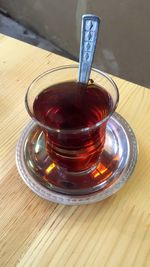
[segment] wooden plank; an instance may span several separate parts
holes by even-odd
[[[120,96],[120,102],[117,110],[129,123],[135,132],[139,146],[139,159],[135,170],[129,182],[116,194],[101,202],[91,205],[69,207],[48,202],[35,195],[22,181],[17,171],[15,163],[15,151],[16,143],[23,128],[30,119],[26,112],[24,105],[24,98],[27,88],[33,79],[41,73],[51,68],[66,64],[71,64],[72,61],[0,34],[0,115],[1,123],[0,142],[1,146],[0,153],[0,166],[1,170],[0,177],[0,240],[0,266],[36,266],[69,266],[116,267],[137,266],[150,267],[150,196],[150,145],[149,141],[150,131],[150,91],[145,88],[118,78],[113,77],[119,88]]]

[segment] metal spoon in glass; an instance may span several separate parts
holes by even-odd
[[[96,49],[96,45],[98,34],[100,21],[99,17],[89,14],[87,14],[82,16],[81,32],[80,51],[79,62],[78,81],[79,82],[87,84],[89,80],[91,69],[93,61],[94,55]]]

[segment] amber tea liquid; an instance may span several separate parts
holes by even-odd
[[[69,172],[80,172],[88,170],[97,163],[104,145],[106,122],[95,128],[95,124],[101,121],[110,114],[113,106],[113,101],[109,93],[105,89],[94,84],[85,85],[72,81],[63,83],[56,84],[42,91],[36,98],[33,105],[33,110],[35,118],[43,124],[52,129],[50,130],[44,130],[45,134],[47,151],[54,163],[56,163],[59,167],[64,169]]]

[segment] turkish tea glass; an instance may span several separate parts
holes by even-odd
[[[103,88],[108,93],[111,98],[112,103],[109,111],[106,116],[90,126],[85,124],[78,128],[67,128],[53,127],[45,122],[41,122],[35,115],[34,106],[35,99],[45,90],[52,87],[57,84],[64,86],[64,83],[67,83],[71,81],[77,81],[78,73],[78,65],[66,65],[68,66],[63,66],[52,69],[40,75],[32,82],[27,91],[25,99],[26,109],[31,117],[41,129],[44,136],[45,147],[47,155],[50,159],[50,165],[43,173],[43,180],[46,176],[47,181],[55,187],[58,188],[68,189],[78,190],[79,189],[85,189],[97,186],[104,180],[99,174],[100,170],[96,176],[98,166],[100,166],[101,158],[105,144],[106,138],[106,129],[108,121],[116,109],[118,103],[119,97],[118,89],[115,83],[108,75],[103,72],[93,68],[90,77],[92,82],[98,86],[96,87]],[[75,113],[72,116],[72,120],[76,119]],[[105,162],[106,168],[108,160],[106,156]],[[70,106],[73,100],[74,99],[70,99]],[[70,110],[68,110],[68,116],[70,116]],[[39,109],[44,107],[39,105]],[[85,103],[83,103],[83,108],[84,110]],[[55,174],[51,173],[55,170]],[[66,118],[67,120],[67,113]]]

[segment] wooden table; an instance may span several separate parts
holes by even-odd
[[[113,77],[119,88],[120,94],[120,102],[117,110],[129,123],[135,132],[139,145],[139,158],[134,172],[128,183],[116,194],[101,202],[92,205],[80,206],[64,206],[49,202],[40,198],[31,191],[24,183],[20,177],[16,168],[15,159],[15,153],[16,143],[20,135],[22,130],[30,119],[24,107],[24,97],[28,86],[34,78],[44,71],[57,66],[70,63],[71,61],[67,59],[0,34],[0,116],[1,122],[0,145],[0,180],[1,184],[0,189],[0,195],[1,199],[0,204],[0,240],[0,266],[33,266],[61,266],[112,267],[128,267],[133,266],[146,267],[150,266],[150,218],[149,214],[150,210],[150,93],[148,89],[115,77]]]

